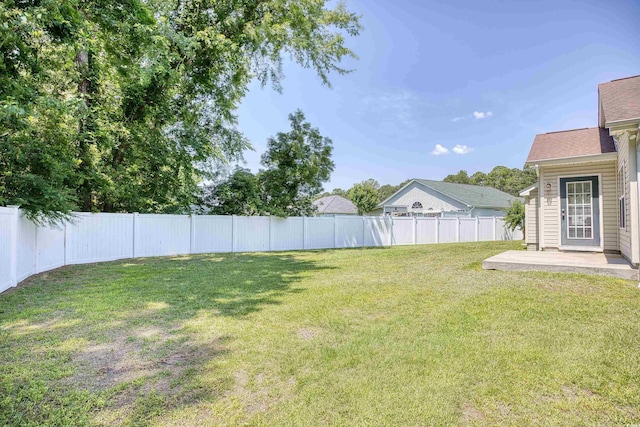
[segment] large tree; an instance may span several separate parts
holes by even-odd
[[[238,158],[249,144],[236,127],[235,111],[253,77],[280,88],[282,59],[285,53],[302,66],[315,69],[322,81],[328,84],[330,72],[348,72],[339,65],[344,57],[354,55],[345,45],[345,35],[357,35],[360,29],[358,17],[346,10],[344,4],[320,0],[130,0],[112,1],[90,0],[26,1],[8,0],[0,4],[0,56],[0,204],[20,204],[34,217],[44,215],[54,219],[74,209],[107,211],[176,212],[188,210],[197,197],[197,183],[210,177],[218,162]]]
[[[291,130],[286,133],[278,133],[275,137],[269,138],[267,145],[267,151],[262,155],[261,162],[266,169],[260,171],[259,177],[265,196],[265,204],[271,214],[279,216],[308,215],[314,212],[313,200],[315,196],[321,192],[323,183],[328,181],[335,165],[331,159],[332,149],[332,143],[330,139],[322,136],[317,128],[312,127],[310,123],[306,121],[303,113],[299,110],[289,115]]]

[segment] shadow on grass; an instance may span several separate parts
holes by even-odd
[[[304,288],[296,285],[306,275],[330,268],[291,253],[222,254],[139,259],[65,268],[29,279],[16,290],[0,297],[0,393],[7,404],[0,408],[0,419],[5,424],[83,424],[87,423],[116,424],[144,423],[174,408],[222,398],[233,385],[233,377],[216,375],[205,381],[202,373],[213,368],[220,357],[229,353],[229,344],[235,337],[221,332],[229,321],[234,322],[282,301],[288,294],[303,292]]]

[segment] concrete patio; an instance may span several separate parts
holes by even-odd
[[[635,281],[639,280],[638,270],[633,268],[625,258],[618,254],[612,254],[581,252],[521,251],[517,250],[510,250],[486,259],[482,263],[483,269],[510,271],[534,271],[555,272],[576,273],[607,276]]]

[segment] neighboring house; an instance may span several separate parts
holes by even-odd
[[[526,164],[536,168],[538,175],[538,184],[522,191],[526,206],[526,242],[529,249],[608,252],[619,252],[636,267],[640,261],[638,164],[639,158],[637,138],[640,121],[640,76],[615,80],[598,86],[599,110],[598,127],[572,130],[542,134],[535,137]]]
[[[313,202],[313,203],[317,208],[317,216],[343,215],[357,215],[358,212],[356,207],[352,201],[338,195],[329,196],[323,197]]]
[[[412,179],[412,180],[380,204],[372,214],[402,216],[428,216],[432,217],[451,216],[492,216],[503,217],[506,213],[505,209],[509,207],[511,202],[518,198],[494,188],[474,185],[452,183],[421,179]]]

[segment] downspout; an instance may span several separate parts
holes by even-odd
[[[536,208],[537,212],[536,219],[536,246],[537,250],[543,250],[541,245],[542,241],[541,237],[543,233],[541,225],[542,205],[543,190],[543,186],[540,178],[540,174],[539,165],[535,163],[534,167],[538,181],[538,189],[537,204]]]

